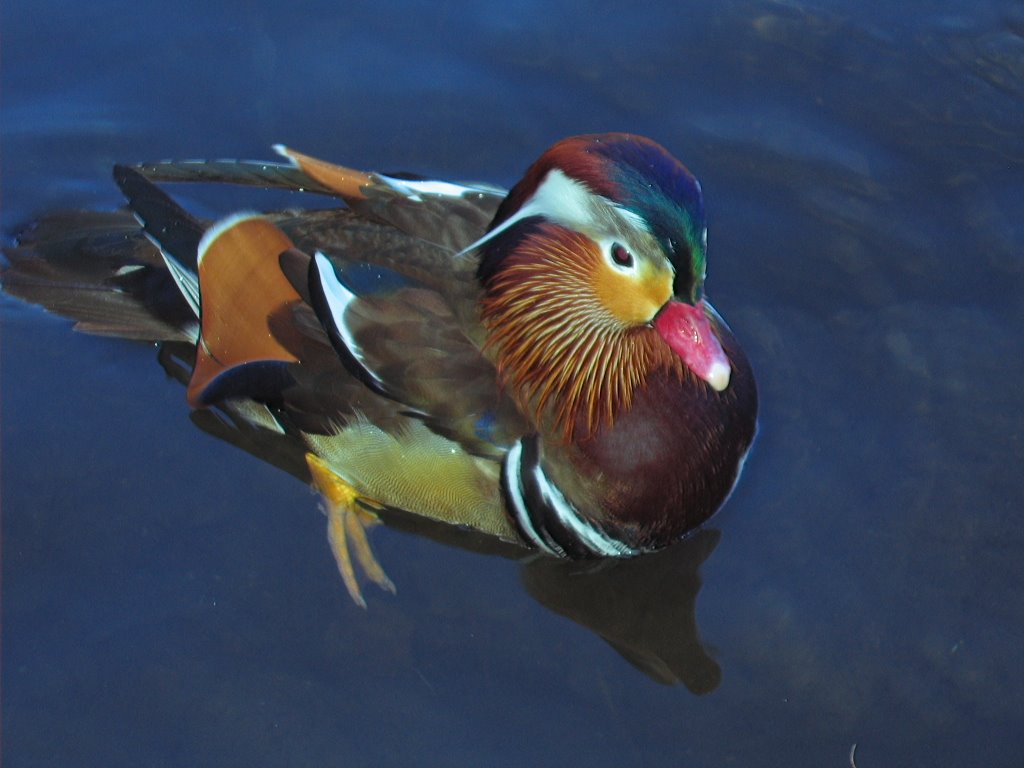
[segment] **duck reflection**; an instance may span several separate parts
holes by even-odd
[[[699,567],[711,555],[720,538],[720,531],[703,528],[687,539],[662,551],[636,558],[587,562],[535,557],[523,563],[522,578],[527,591],[544,606],[597,633],[627,660],[654,680],[664,684],[682,684],[695,694],[709,693],[717,687],[721,678],[720,667],[701,644],[696,621],[695,602],[701,586]]]

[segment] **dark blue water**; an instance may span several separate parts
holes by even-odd
[[[740,487],[694,552],[671,553],[648,567],[668,573],[609,603],[596,631],[559,601],[581,583],[605,599],[633,577],[613,572],[602,586],[385,528],[372,538],[399,594],[368,590],[369,611],[351,605],[332,562],[314,495],[292,477],[193,426],[180,387],[160,370],[153,347],[73,334],[67,322],[6,298],[2,299],[2,708],[4,765],[847,765],[853,743],[858,766],[1024,765],[1024,472],[1024,13],[1018,3],[669,2],[628,10],[615,4],[363,3],[123,3],[100,0],[89,4],[7,2],[0,5],[3,233],[45,211],[65,207],[114,208],[122,201],[108,174],[112,163],[188,157],[268,157],[274,141],[355,166],[510,184],[544,147],[566,134],[627,129],[662,141],[702,179],[710,218],[709,294],[742,340],[757,370],[762,394],[761,433]],[[630,605],[629,620],[691,676],[664,686],[611,647]],[[183,199],[202,214],[231,210],[238,194],[189,190]]]

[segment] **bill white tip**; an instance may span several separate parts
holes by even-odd
[[[714,361],[708,370],[705,378],[712,388],[719,392],[724,391],[728,386],[731,375],[731,368],[727,362],[718,361]]]

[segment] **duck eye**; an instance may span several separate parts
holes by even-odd
[[[633,256],[627,248],[618,243],[614,243],[611,248],[611,254],[613,262],[616,264],[623,267],[631,267],[633,264]]]

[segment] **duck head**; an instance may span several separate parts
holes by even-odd
[[[482,251],[477,275],[486,291],[481,310],[502,380],[541,422],[548,404],[555,404],[554,419],[570,439],[581,425],[587,435],[631,403],[634,391],[651,366],[684,367],[718,393],[729,387],[731,364],[711,326],[712,311],[702,295],[706,270],[707,231],[700,187],[694,176],[662,147],[642,137],[613,134],[576,137],[559,142],[541,156],[500,206],[487,235],[476,244]]]

